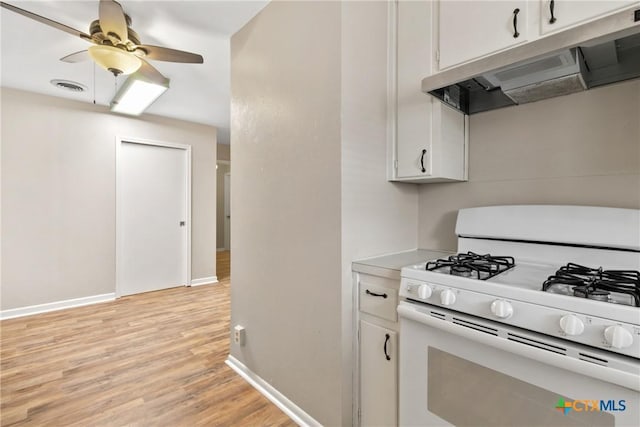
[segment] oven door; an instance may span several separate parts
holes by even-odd
[[[613,426],[636,425],[640,417],[640,365],[637,359],[611,354],[494,322],[422,304],[402,302],[398,307],[401,329],[399,368],[400,372],[399,421],[401,426],[432,426],[441,425],[472,426]],[[588,362],[578,358],[593,360]]]

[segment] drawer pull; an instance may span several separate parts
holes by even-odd
[[[389,296],[386,293],[382,294],[375,293],[368,290],[368,289],[364,292],[366,292],[366,294],[377,297],[381,297],[385,299]]]
[[[383,350],[387,361],[391,360],[391,358],[388,353],[387,350],[387,345],[390,339],[390,336],[387,332],[385,335],[385,339],[384,346]]]

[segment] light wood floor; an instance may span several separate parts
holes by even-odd
[[[121,298],[117,301],[9,320],[1,321],[0,424],[6,426],[295,426],[289,418],[224,364],[229,349],[229,252],[218,252],[218,259],[220,284],[188,288],[182,287]]]

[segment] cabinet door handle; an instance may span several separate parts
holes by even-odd
[[[387,332],[385,335],[385,339],[384,346],[383,350],[387,361],[391,360],[391,358],[388,353],[387,350],[387,345],[390,339],[390,336]]]
[[[381,297],[385,299],[389,296],[386,293],[382,294],[375,293],[368,290],[368,289],[364,292],[366,292],[366,294],[377,297]]]
[[[422,151],[420,163],[421,163],[421,170],[423,174],[424,172],[425,174],[426,170],[424,166],[424,158],[427,151],[428,150],[424,149]]]
[[[513,22],[514,32],[513,37],[515,38],[519,37],[520,34],[517,29],[517,17],[520,10],[521,9],[517,8],[513,11]]]
[[[550,4],[549,5],[551,17],[549,20],[549,24],[552,24],[556,22],[556,17],[555,19],[554,12],[555,2],[554,0],[550,0]]]

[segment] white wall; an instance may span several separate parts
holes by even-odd
[[[640,208],[640,82],[636,80],[566,96],[554,98],[534,103],[477,114],[470,117],[469,183],[420,185],[420,210],[419,245],[425,248],[456,249],[455,222],[458,208],[504,204],[568,204],[636,208]]]
[[[192,278],[215,276],[215,187],[216,131],[213,127],[152,116],[132,118],[110,114],[104,107],[6,88],[2,88],[2,267],[1,306],[3,310],[115,292],[115,135],[192,144]]]

